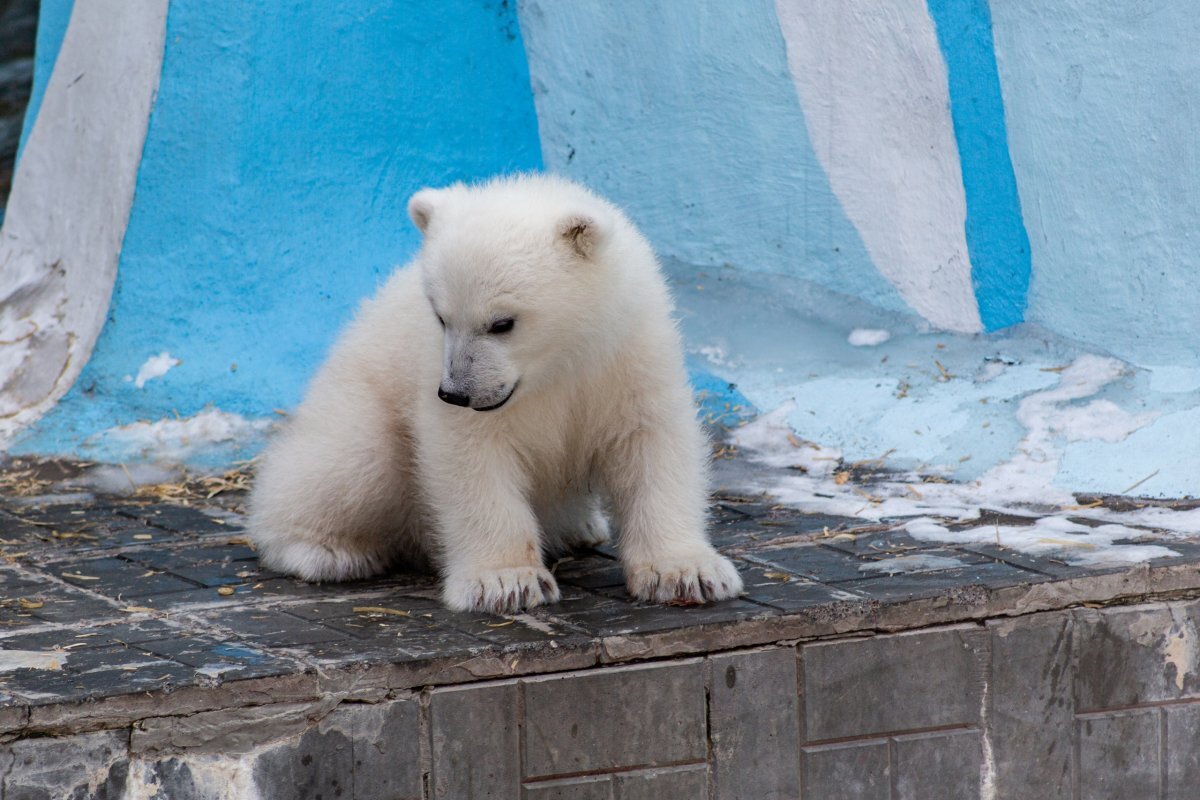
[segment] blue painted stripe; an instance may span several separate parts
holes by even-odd
[[[363,297],[417,250],[421,237],[407,219],[406,200],[416,189],[542,167],[538,131],[527,63],[513,4],[494,0],[457,0],[413,6],[388,0],[351,0],[336,4],[260,4],[171,0],[162,77],[150,122],[108,319],[84,372],[56,407],[17,440],[11,452],[80,453],[101,460],[114,456],[101,441],[93,450],[81,444],[105,429],[141,420],[194,415],[209,406],[248,417],[271,417],[273,408],[293,406],[333,339]],[[139,389],[129,379],[147,358],[166,350],[182,364]]]
[[[751,401],[742,394],[737,385],[711,373],[700,360],[694,357],[689,357],[687,367],[699,414],[706,425],[730,428],[738,427],[758,415],[758,410]]]
[[[35,48],[33,84],[24,119],[18,146],[17,160],[19,160],[36,118],[65,35],[74,5],[74,0],[41,0],[38,13],[38,27]]]
[[[947,67],[951,112],[960,155],[967,208],[965,231],[972,268],[972,277],[981,319],[989,332],[1024,320],[1031,270],[1030,248],[1009,151],[1002,96],[993,44],[991,17],[987,0],[927,0]]]

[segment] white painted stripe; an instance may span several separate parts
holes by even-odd
[[[982,328],[972,283],[965,233],[966,203],[958,151],[950,113],[946,66],[924,0],[896,0],[882,4],[874,0],[776,0],[777,15],[786,41],[788,63],[804,112],[810,140],[847,215],[855,224],[874,263],[913,309],[938,328],[974,333]]]
[[[89,357],[106,317],[130,210],[151,108],[160,77],[168,0],[89,0],[76,3],[46,93],[17,169],[0,236],[0,445],[47,410],[69,389]]]

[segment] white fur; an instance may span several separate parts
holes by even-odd
[[[557,584],[543,563],[543,553],[605,541],[609,529],[603,508],[611,509],[630,594],[645,601],[697,603],[737,596],[742,584],[732,565],[712,548],[705,535],[707,443],[696,419],[667,288],[650,247],[621,211],[578,186],[553,176],[524,176],[418,192],[410,202],[410,214],[426,238],[414,262],[395,274],[342,335],[285,431],[266,450],[251,500],[251,534],[266,565],[312,580],[366,578],[400,562],[436,565],[444,578],[443,600],[452,609],[509,612],[559,599]],[[513,318],[511,333],[488,333],[489,327]],[[463,408],[439,399],[439,390],[464,402]]]

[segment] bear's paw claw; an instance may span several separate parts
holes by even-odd
[[[714,551],[710,551],[693,559],[677,558],[639,565],[629,569],[627,573],[627,591],[637,600],[675,605],[698,605],[737,597],[742,592],[742,580],[731,562]]]
[[[529,566],[484,570],[469,574],[450,575],[446,580],[442,592],[444,605],[455,611],[468,611],[498,614],[513,614],[532,607],[557,602],[561,595],[554,577],[545,568]]]

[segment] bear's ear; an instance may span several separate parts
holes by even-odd
[[[431,189],[422,189],[413,195],[409,200],[407,208],[409,216],[415,225],[424,235],[427,231],[434,209],[437,190]]]
[[[558,235],[579,255],[584,258],[590,258],[596,251],[603,239],[603,232],[594,218],[584,214],[570,214],[559,221],[557,229]]]

